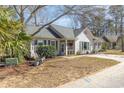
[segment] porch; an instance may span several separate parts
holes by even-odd
[[[62,55],[68,55],[75,54],[75,41],[73,40],[60,40],[59,43],[59,54]]]
[[[73,40],[57,40],[43,39],[40,39],[32,41],[31,46],[31,55],[34,56],[36,55],[36,49],[38,45],[50,45],[55,46],[56,50],[56,54],[58,55],[62,55],[60,56],[64,55],[68,55],[75,54],[75,41]]]

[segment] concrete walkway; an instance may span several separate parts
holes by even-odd
[[[73,81],[61,86],[58,87],[61,88],[115,88],[124,87],[124,56],[111,55],[103,54],[98,54],[94,55],[85,55],[83,56],[93,57],[97,57],[101,58],[112,59],[120,62],[122,62],[116,65],[106,69],[93,75],[88,76],[83,78],[81,78],[75,81]],[[74,58],[73,56],[72,58]]]

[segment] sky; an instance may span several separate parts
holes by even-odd
[[[60,6],[53,6],[53,5],[45,7],[45,9],[41,10],[41,12],[36,15],[40,17],[37,17],[37,19],[40,23],[42,19],[42,23],[48,22],[54,18],[57,18],[55,17],[59,15],[57,14],[61,15],[63,13],[62,10],[63,12],[63,7],[59,5]],[[63,26],[71,28],[73,24],[72,19],[71,20],[68,16],[64,16],[62,17],[53,23],[54,24]],[[29,16],[29,11],[25,11],[25,18],[28,18]]]
[[[48,14],[50,19],[53,18],[55,18],[53,17],[59,14],[62,14],[63,8],[63,6],[47,6],[49,7],[45,10],[48,10],[44,12],[46,12],[46,14]],[[67,16],[64,16],[62,17],[53,23],[54,24],[63,26],[68,27],[72,27],[72,23],[73,23],[71,19]]]
[[[50,20],[56,16],[58,16],[59,13],[61,15],[63,11],[63,6],[48,6],[47,10],[46,8],[47,11],[45,11],[47,16],[48,13],[49,17]],[[67,16],[64,16],[62,17],[56,21],[55,20],[54,24],[61,25],[67,27],[71,27],[72,20]]]
[[[68,18],[70,17],[65,16],[61,18],[55,22],[53,23],[56,24],[61,25],[66,27],[70,27],[70,29],[73,25],[73,23],[72,19]],[[103,7],[107,10],[108,10],[109,6],[110,5],[107,5],[103,6],[97,6],[99,7]],[[106,19],[110,19],[111,17],[111,16],[107,14],[108,11],[106,11],[106,15]],[[48,9],[50,13],[51,9],[52,8]],[[53,7],[53,9],[54,9],[54,8]],[[56,9],[55,8],[55,10],[56,10]]]
[[[56,17],[59,13],[61,15],[62,14],[64,9],[63,6],[58,5],[54,6],[56,5],[49,5],[51,6],[46,6],[45,8],[40,11],[42,12],[38,12],[40,13],[36,15],[39,16],[37,19],[39,22],[43,23],[48,22],[54,18],[56,18]],[[73,21],[69,16],[64,16],[62,17],[53,23],[53,24],[62,25],[60,26],[70,27],[71,28],[74,22]],[[28,14],[26,14],[26,17],[28,17]],[[105,6],[107,8],[110,6]],[[107,16],[108,19],[110,16]],[[42,19],[42,22],[41,21]]]
[[[54,22],[54,24],[55,24],[67,27],[70,27],[71,28],[73,24],[73,21],[68,17],[65,16]]]

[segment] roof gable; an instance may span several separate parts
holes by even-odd
[[[83,29],[85,30],[78,29],[74,30],[70,28],[65,27],[57,25],[53,25],[53,24],[49,26],[49,27],[41,29],[42,30],[33,37],[44,38],[58,39],[59,38],[64,39],[73,40],[79,35],[83,32],[90,41],[93,41],[95,38],[92,33],[88,28]],[[39,26],[28,26],[26,27],[27,31],[26,31],[30,36],[32,34],[39,29]]]
[[[76,29],[75,31],[74,29],[74,34],[76,38],[80,33],[81,35],[81,32],[84,32],[80,29]]]
[[[66,39],[75,39],[74,30],[70,28],[62,27],[64,26],[54,25],[52,23],[51,27],[52,27],[60,34]]]
[[[37,38],[48,38],[53,39],[60,38],[58,37],[50,32],[50,31],[45,28],[44,27],[41,31],[34,36],[32,37]],[[37,31],[39,28],[40,27],[34,26],[27,26],[26,29],[26,33],[30,35]]]
[[[46,28],[53,34],[60,38],[64,38],[65,37],[54,28],[50,25],[50,26]]]
[[[105,35],[103,38],[108,42],[116,42],[119,36],[117,35]]]
[[[92,33],[88,28],[85,28],[83,31],[86,36],[87,36],[90,41],[93,41],[95,38]]]
[[[86,27],[83,31],[83,32],[91,42],[101,42],[101,43],[105,41],[101,38],[97,37],[94,36],[90,30]]]

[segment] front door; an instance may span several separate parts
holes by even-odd
[[[65,51],[65,43],[60,43],[60,55],[64,55]]]

